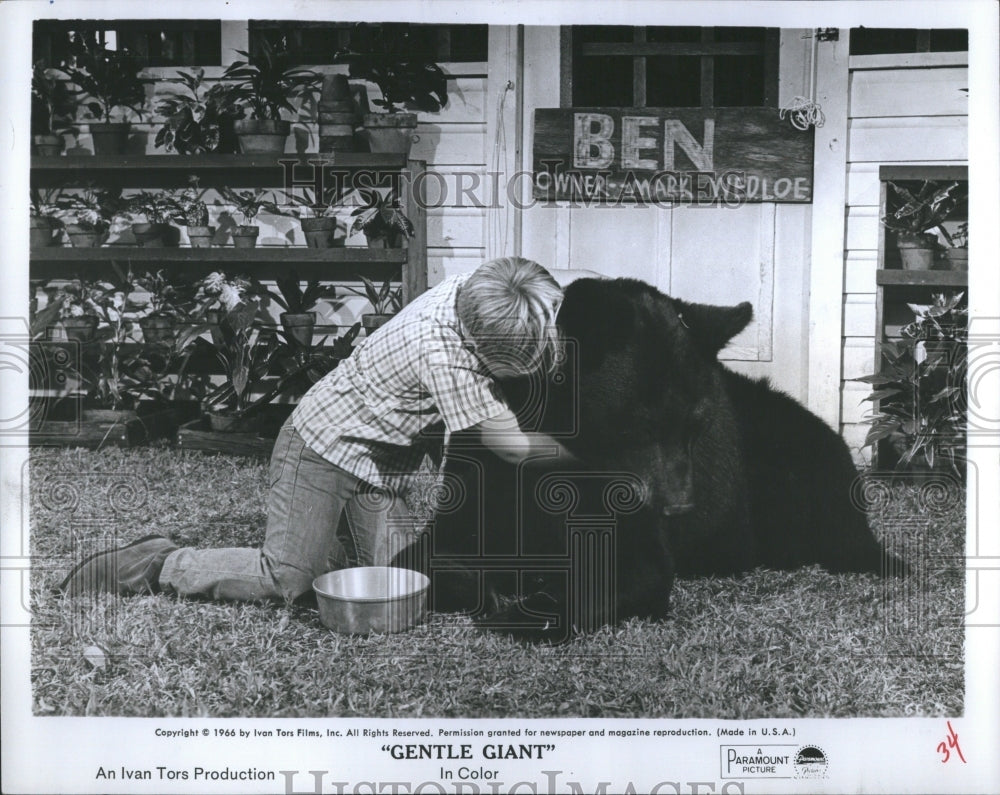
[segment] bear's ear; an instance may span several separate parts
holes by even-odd
[[[752,305],[748,302],[728,307],[685,302],[679,299],[673,299],[675,310],[681,323],[690,330],[693,340],[703,349],[713,357],[735,336],[749,324],[753,315]]]

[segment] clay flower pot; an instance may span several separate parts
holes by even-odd
[[[191,248],[206,248],[211,247],[215,232],[215,227],[211,226],[194,226],[188,225],[187,230]]]
[[[81,248],[96,247],[99,243],[101,236],[97,231],[72,224],[66,226],[66,231],[72,246],[76,248]]]
[[[125,153],[128,141],[130,125],[127,121],[118,123],[91,123],[89,127],[92,138],[95,155],[116,155]]]
[[[897,237],[897,247],[899,251],[903,268],[907,270],[929,270],[933,268],[937,250],[936,236],[925,233],[900,233]]]
[[[150,315],[139,319],[139,325],[142,331],[144,341],[148,343],[168,343],[173,340],[176,326],[175,318],[169,316],[157,315]]]
[[[54,245],[55,241],[54,234],[55,226],[51,218],[45,217],[30,217],[29,243],[31,248],[40,248]]]
[[[416,137],[414,133],[417,125],[417,115],[413,113],[384,113],[382,114],[365,114],[364,119],[364,133],[368,140],[370,151],[374,153],[393,153],[409,155],[410,148]]]
[[[64,148],[64,141],[61,135],[50,134],[34,135],[32,139],[34,153],[40,156],[52,157],[61,155]]]
[[[944,256],[949,269],[955,271],[968,271],[968,247],[953,247],[945,249]]]
[[[130,226],[138,246],[146,248],[158,248],[166,246],[176,246],[179,241],[179,230],[171,225],[163,223],[152,224],[148,223],[135,223]]]
[[[312,343],[313,331],[316,321],[316,312],[294,313],[281,313],[279,319],[287,336],[294,339],[304,347],[310,347]]]
[[[280,154],[284,152],[286,140],[291,130],[290,122],[279,120],[242,119],[234,121],[233,127],[239,141],[240,149],[243,153],[250,154],[257,153]]]
[[[332,217],[322,217],[318,218],[304,218],[300,220],[302,230],[308,247],[315,248],[331,248],[335,243],[335,234],[337,227],[337,219]]]
[[[232,233],[234,248],[255,248],[259,234],[259,228],[256,226],[236,226]]]
[[[95,315],[83,315],[76,317],[68,317],[61,320],[62,325],[67,339],[83,343],[92,341],[95,336],[99,321],[99,318]]]

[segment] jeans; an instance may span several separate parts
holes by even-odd
[[[311,589],[312,580],[320,574],[349,566],[385,565],[417,535],[415,525],[402,497],[373,487],[334,465],[309,448],[289,421],[283,426],[275,442],[270,463],[265,540],[262,549],[238,548],[208,549],[182,548],[168,555],[158,579],[163,590],[181,595],[200,595],[222,600],[264,600],[278,598],[290,601]]]

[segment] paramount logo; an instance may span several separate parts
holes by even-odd
[[[721,746],[721,779],[784,778],[795,778],[795,760],[797,745],[743,745]]]

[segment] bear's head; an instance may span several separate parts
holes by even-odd
[[[552,403],[558,413],[572,412],[577,432],[565,439],[566,446],[589,465],[633,473],[644,483],[648,506],[667,515],[690,511],[694,506],[692,451],[701,435],[727,410],[717,355],[722,348],[752,320],[752,308],[749,302],[730,307],[689,303],[665,295],[646,283],[629,279],[580,279],[569,285],[557,320],[566,343],[562,393]]]

